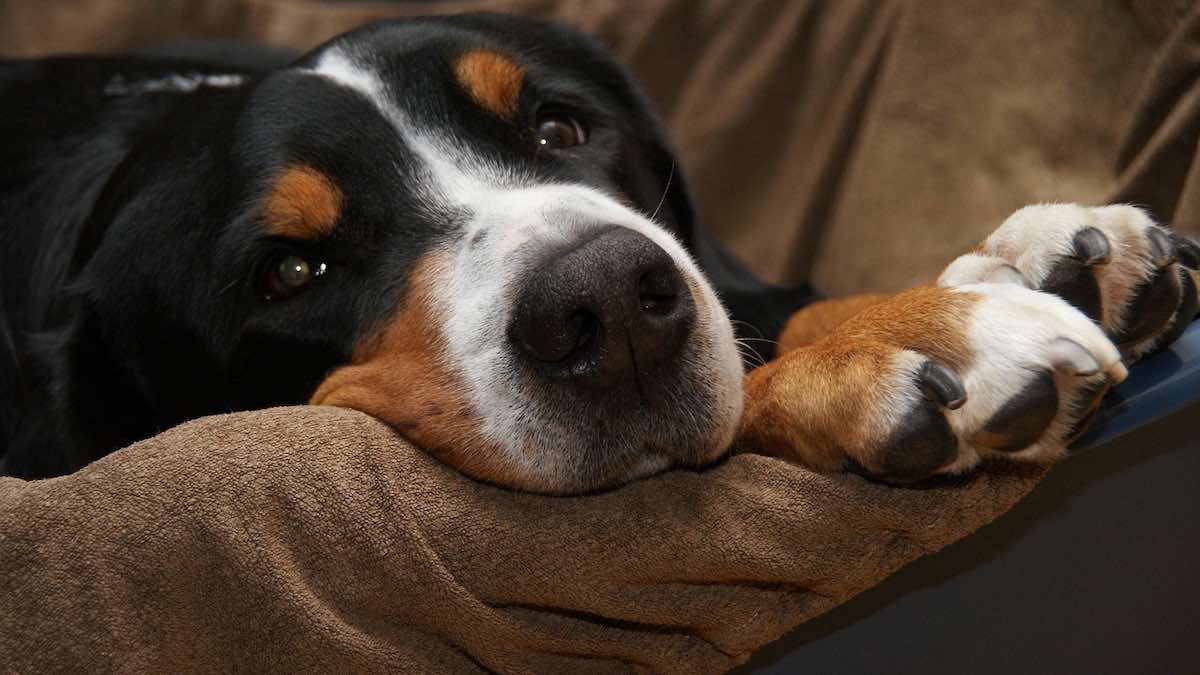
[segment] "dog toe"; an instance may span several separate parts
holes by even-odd
[[[1088,267],[1110,262],[1112,249],[1108,239],[1101,230],[1091,226],[1087,226],[1078,231],[1073,238],[1073,247],[1076,259]]]
[[[1103,306],[1103,299],[1101,289],[1090,268],[1095,264],[1075,257],[1063,257],[1052,269],[1042,283],[1040,290],[1060,297],[1095,321],[1100,319]]]
[[[923,371],[917,378],[917,385],[926,396],[898,422],[887,439],[872,453],[873,477],[891,483],[910,483],[927,478],[954,459],[958,450],[958,439],[946,419],[942,410],[952,404],[961,405],[965,398],[961,383],[949,369],[942,366],[946,372],[940,372],[936,368],[927,373]]]
[[[1190,269],[1195,270],[1200,269],[1200,244],[1180,234],[1174,233],[1171,236],[1177,252],[1179,262],[1184,266]]]
[[[1061,257],[1042,282],[1040,290],[1059,296],[1095,321],[1099,321],[1102,315],[1104,297],[1094,269],[1107,264],[1112,260],[1112,246],[1107,236],[1097,227],[1085,226],[1072,236],[1072,253]]]
[[[1000,452],[1017,452],[1035,444],[1059,413],[1058,389],[1052,371],[1041,371],[1031,378],[1024,388],[1006,401],[971,439],[973,444]]]
[[[1147,279],[1137,285],[1127,306],[1128,314],[1123,326],[1113,335],[1113,339],[1124,352],[1129,352],[1143,342],[1162,332],[1168,325],[1181,305],[1181,286],[1179,273],[1173,265],[1159,268]],[[1167,254],[1160,253],[1160,260],[1167,260]]]
[[[1152,226],[1147,229],[1145,234],[1150,243],[1149,249],[1151,260],[1157,268],[1164,268],[1174,263],[1177,259],[1176,248],[1170,236],[1159,227]]]

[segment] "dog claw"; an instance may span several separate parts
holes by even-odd
[[[932,402],[942,407],[953,410],[962,406],[966,400],[966,395],[964,386],[956,373],[946,365],[931,360],[924,363],[919,375],[919,385],[926,398]]]
[[[1091,376],[1100,371],[1100,365],[1093,355],[1077,342],[1065,337],[1058,337],[1050,344],[1049,351],[1050,362],[1057,369],[1067,367],[1075,374],[1079,376]]]
[[[1152,261],[1158,268],[1163,268],[1173,263],[1177,260],[1177,255],[1176,248],[1170,237],[1162,229],[1155,227],[1150,227],[1147,231],[1146,236],[1150,243],[1150,250]]]
[[[1200,269],[1200,245],[1188,238],[1175,233],[1172,237],[1177,253],[1180,262],[1186,267],[1193,270]]]
[[[1109,240],[1098,228],[1088,226],[1076,233],[1073,239],[1073,244],[1076,256],[1084,265],[1090,267],[1102,264],[1107,264],[1111,259],[1111,246]]]

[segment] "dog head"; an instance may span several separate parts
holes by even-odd
[[[470,476],[517,488],[559,493],[595,490],[673,466],[709,463],[729,445],[741,410],[741,361],[726,311],[684,246],[693,223],[686,191],[660,127],[625,73],[583,37],[560,27],[492,14],[373,24],[333,39],[286,68],[212,95],[204,122],[186,109],[165,124],[140,165],[173,166],[135,207],[121,209],[85,271],[109,324],[107,336],[143,345],[133,381],[159,408],[190,416],[224,405],[235,408],[302,402],[350,407],[369,413]],[[128,315],[129,296],[139,298],[138,318]],[[224,125],[210,121],[222,107],[230,112]]]

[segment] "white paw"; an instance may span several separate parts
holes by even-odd
[[[1127,373],[1118,349],[1093,321],[1060,298],[1014,284],[990,283],[959,286],[954,290],[980,296],[968,320],[967,338],[972,354],[969,364],[959,372],[966,395],[964,404],[945,414],[959,441],[957,461],[942,470],[947,473],[962,472],[990,456],[1004,456],[1017,460],[1041,462],[1058,457],[1067,443],[1080,432],[1080,424],[1111,385],[1123,380]]]
[[[954,261],[939,278],[939,285],[955,287],[978,282],[1014,282],[1060,296],[1096,321],[1117,344],[1128,362],[1175,339],[1199,308],[1195,270],[1200,250],[1194,243],[1159,226],[1141,209],[1125,205],[1086,207],[1073,204],[1046,204],[1024,207],[1010,217],[973,252]]]

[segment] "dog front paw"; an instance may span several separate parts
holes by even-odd
[[[1155,224],[1145,212],[1133,206],[1117,205],[1091,208],[1070,204],[1049,204],[1025,207],[1012,215],[973,253],[960,257],[943,272],[938,283],[946,287],[988,281],[1012,281],[1062,297],[1098,323],[1118,346],[1127,363],[1177,339],[1200,308],[1197,291],[1200,245]]]
[[[911,483],[938,474],[965,472],[991,456],[1045,464],[1061,455],[1065,446],[1082,430],[1107,389],[1127,375],[1118,349],[1096,324],[1061,298],[1010,283],[982,283],[949,288],[922,288],[902,293],[858,314],[821,342],[789,353],[748,375],[744,440],[757,451],[792,458],[820,471],[844,468],[890,483]]]
[[[1058,458],[1067,444],[1085,429],[1107,389],[1127,376],[1118,349],[1091,320],[1060,298],[1012,284],[987,283],[957,287],[951,291],[975,299],[962,318],[961,334],[949,325],[940,340],[944,345],[916,342],[917,351],[907,348],[899,360],[910,384],[903,397],[890,403],[880,419],[895,421],[877,448],[868,448],[862,466],[867,473],[894,480],[922,476],[934,461],[938,464],[933,473],[962,473],[992,456],[1041,463]],[[929,446],[933,438],[942,444],[941,452]]]

